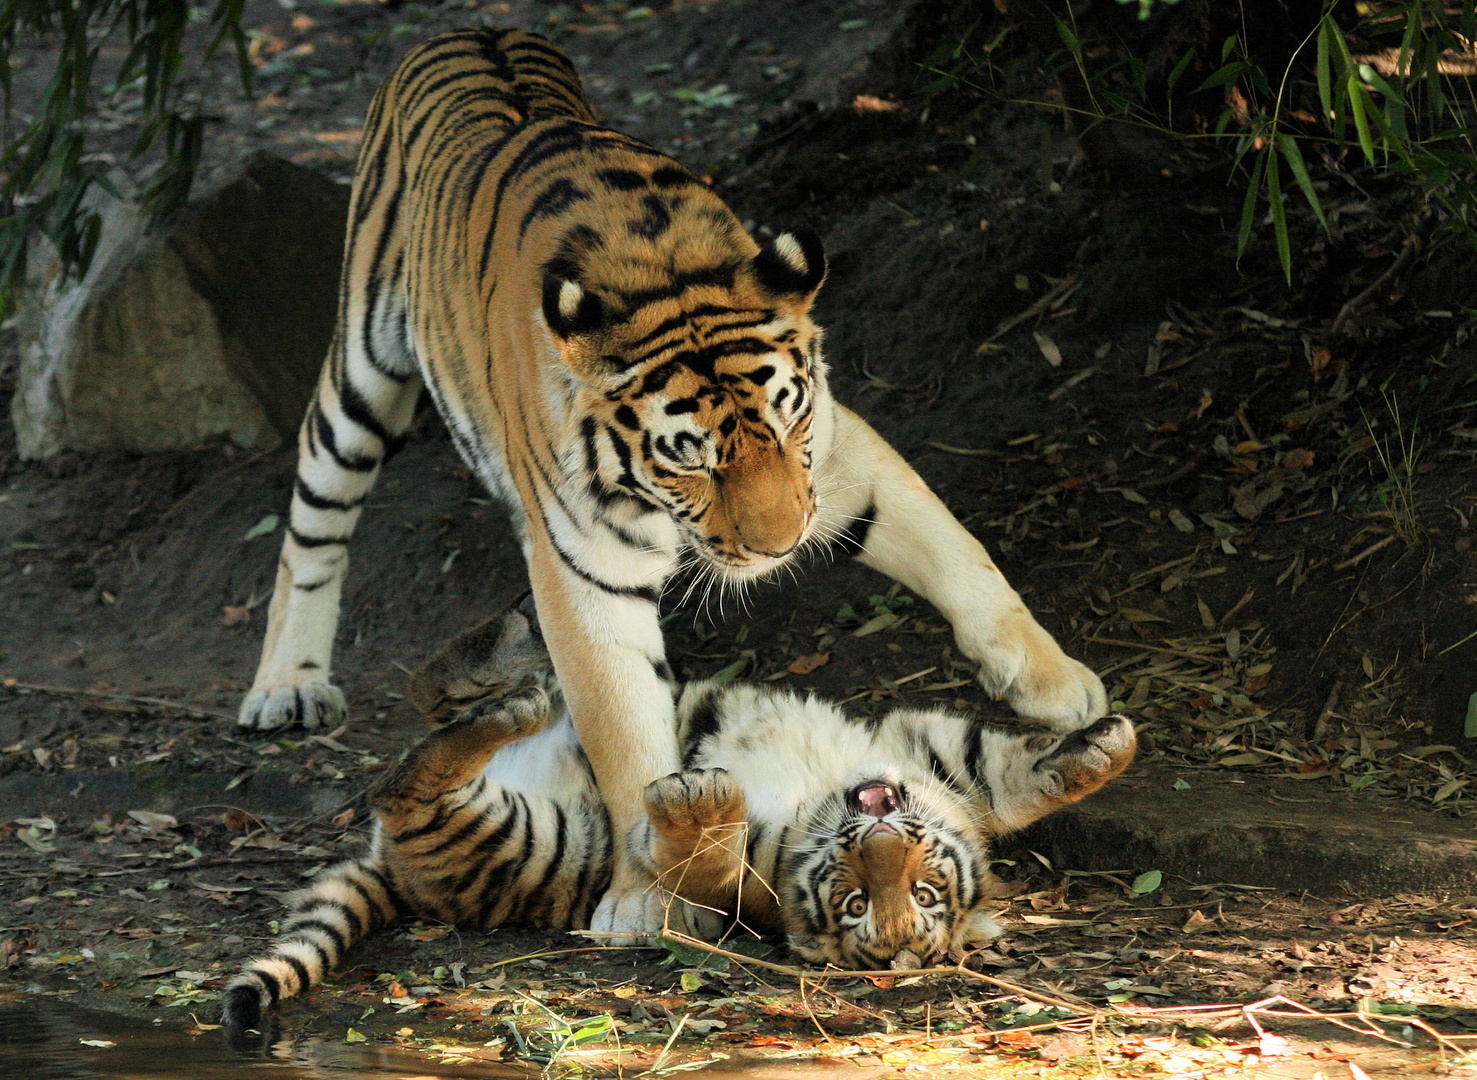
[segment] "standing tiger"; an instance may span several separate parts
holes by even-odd
[[[618,834],[642,821],[644,786],[679,766],[672,740],[673,686],[658,620],[658,593],[688,550],[721,583],[752,580],[788,563],[809,540],[832,542],[929,599],[951,620],[961,651],[981,665],[980,681],[1021,713],[1072,731],[1107,711],[1102,683],[1036,622],[983,549],[891,447],[857,416],[832,402],[811,305],[826,271],[821,245],[812,232],[783,233],[761,249],[709,187],[650,146],[597,125],[569,60],[544,40],[527,32],[474,30],[444,34],[409,51],[370,106],[352,197],[336,336],[299,436],[299,464],[260,665],[238,721],[249,729],[334,723],[346,712],[343,694],[329,679],[349,538],[384,459],[403,439],[422,385],[428,388],[464,460],[512,509],[556,671]],[[661,914],[642,869],[620,855],[594,926],[639,934],[660,927]]]
[[[1000,933],[990,915],[989,842],[1095,790],[1128,766],[1136,745],[1132,724],[1115,715],[1067,735],[1028,725],[995,726],[944,711],[899,709],[874,719],[849,716],[833,705],[781,690],[698,681],[682,689],[666,740],[680,751],[680,770],[645,787],[646,822],[617,842],[535,624],[515,609],[462,639],[419,677],[411,695],[421,705],[480,698],[412,749],[370,798],[378,815],[368,855],[325,871],[289,901],[292,911],[271,954],[249,963],[227,988],[224,1022],[235,1029],[259,1028],[263,1009],[320,981],[362,936],[410,913],[484,930],[513,921],[556,930],[586,927],[621,848],[659,884],[650,890],[677,928],[713,936],[733,913],[753,929],[784,934],[790,949],[809,962],[858,969],[914,968],[935,963]]]

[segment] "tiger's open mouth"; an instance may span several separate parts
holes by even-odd
[[[899,788],[887,782],[879,780],[868,780],[851,789],[847,794],[848,809],[853,813],[863,814],[881,819],[901,808],[902,802],[902,794]]]

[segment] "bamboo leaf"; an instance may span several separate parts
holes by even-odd
[[[1312,210],[1326,232],[1328,225],[1320,199],[1312,183],[1300,150],[1295,139],[1285,134],[1278,134],[1276,140],[1279,148]]]
[[[1279,157],[1269,149],[1266,155],[1266,175],[1270,207],[1279,259],[1288,285],[1292,284],[1290,245],[1285,209],[1282,198],[1279,170]]]
[[[1367,113],[1368,105],[1365,90],[1357,75],[1351,74],[1346,83],[1346,89],[1360,144],[1368,163],[1375,164],[1374,145]]]
[[[1265,149],[1257,155],[1243,205],[1238,235],[1237,252],[1238,260],[1244,251],[1249,241],[1254,223],[1257,201],[1269,151]]]
[[[1332,79],[1329,37],[1333,32],[1331,17],[1325,16],[1318,34],[1316,60],[1316,78],[1322,114],[1325,120],[1332,120],[1335,114],[1332,92]]]

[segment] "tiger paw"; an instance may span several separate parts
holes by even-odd
[[[492,695],[473,702],[459,711],[454,726],[464,725],[500,742],[509,742],[535,734],[546,726],[550,710],[549,696],[542,688],[530,686]]]
[[[729,922],[722,913],[686,902],[653,884],[645,888],[616,893],[613,889],[603,897],[591,920],[591,930],[601,932],[601,944],[625,946],[649,946],[668,933],[673,932],[705,940],[718,940]]]
[[[1123,771],[1133,759],[1137,745],[1137,737],[1133,725],[1126,717],[1114,715],[1105,717],[1063,739],[1035,764],[1034,770],[1044,793],[1065,803],[1083,798]]]
[[[1018,715],[1045,722],[1058,731],[1073,731],[1087,726],[1107,712],[1107,694],[1099,677],[1088,667],[1066,655],[1051,635],[1022,607],[1015,617],[1001,622],[991,635],[958,633],[957,638],[962,652],[981,665],[977,679],[986,690],[1005,700]]]
[[[295,684],[252,690],[242,703],[237,722],[240,727],[252,730],[266,731],[301,725],[310,729],[322,726],[334,726],[347,716],[346,697],[337,686],[322,682]]]
[[[644,795],[648,816],[657,832],[666,836],[690,837],[706,829],[743,822],[747,814],[746,798],[728,770],[715,768],[685,770],[655,780],[646,787]]]

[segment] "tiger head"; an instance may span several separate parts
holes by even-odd
[[[930,776],[866,776],[821,801],[811,810],[805,830],[812,842],[786,855],[778,876],[779,905],[791,950],[809,962],[863,970],[906,969],[932,965],[991,939],[1001,933],[983,903],[991,896],[987,841],[965,804]]]
[[[809,229],[779,235],[761,249],[706,187],[678,196],[646,194],[666,208],[648,219],[666,227],[658,238],[635,238],[642,217],[626,227],[621,247],[576,234],[546,267],[541,310],[561,359],[578,384],[569,423],[578,426],[577,450],[594,496],[607,506],[625,502],[635,517],[657,508],[671,517],[682,540],[720,574],[734,579],[758,576],[780,565],[811,535],[817,517],[811,464],[831,435],[820,329],[809,318],[810,307],[827,271],[821,242]]]

